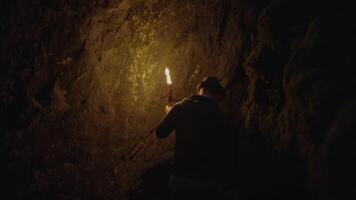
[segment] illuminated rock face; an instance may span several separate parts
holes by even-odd
[[[126,199],[129,192],[140,184],[140,178],[146,170],[171,156],[174,144],[174,136],[162,142],[156,139],[152,131],[164,115],[167,91],[164,70],[169,65],[172,77],[174,98],[180,99],[193,93],[198,82],[206,75],[217,75],[228,88],[228,98],[223,108],[233,117],[236,124],[245,124],[249,135],[260,135],[288,157],[294,152],[300,153],[305,157],[313,152],[322,141],[335,112],[352,97],[356,85],[352,69],[355,60],[350,50],[354,42],[352,15],[347,5],[336,6],[329,3],[298,1],[286,3],[266,0],[246,1],[228,1],[210,0],[188,1],[180,0],[166,1],[162,0],[80,1],[69,3],[63,0],[51,3],[34,0],[19,3],[9,2],[1,6],[1,55],[0,93],[1,141],[6,162],[4,168],[11,183],[7,183],[9,195],[19,198],[69,199]],[[259,183],[262,188],[278,178],[266,175],[262,181],[254,174],[253,167],[262,166],[280,156],[269,147],[271,154],[262,155],[267,162],[260,165],[249,164],[250,154],[241,156],[251,180],[245,185]],[[284,184],[290,176],[280,175],[277,164],[265,166],[263,173],[284,177],[279,181]],[[298,174],[300,168],[287,165],[291,169],[289,174]],[[240,148],[246,152],[252,147],[243,143]],[[297,164],[304,164],[296,159]]]
[[[26,190],[15,195],[24,198],[39,195],[50,199],[62,192],[64,196],[88,198],[125,198],[128,192],[136,187],[143,172],[161,161],[171,157],[174,144],[174,136],[160,142],[151,132],[163,117],[167,91],[164,70],[167,65],[171,69],[174,98],[179,99],[191,95],[195,90],[197,84],[205,75],[214,75],[222,78],[226,84],[234,71],[239,58],[242,37],[239,30],[237,14],[231,11],[237,7],[229,2],[203,1],[137,1],[125,0],[116,2],[91,4],[83,2],[70,4],[65,2],[51,3],[31,2],[21,5],[9,2],[8,8],[12,14],[8,16],[10,32],[7,36],[10,40],[4,44],[2,61],[9,65],[5,72],[12,74],[4,77],[4,96],[13,95],[9,100],[3,99],[3,109],[9,124],[3,128],[7,130],[5,137],[13,152],[9,157],[20,162],[10,164],[13,173],[22,170],[22,163],[28,163],[24,184],[12,190]],[[20,49],[14,49],[7,53],[5,48],[18,45]],[[14,65],[18,68],[13,71],[10,65]],[[20,16],[15,16],[13,12],[20,12]],[[53,193],[52,188],[59,189]]]

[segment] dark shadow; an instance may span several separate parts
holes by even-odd
[[[170,160],[166,160],[161,162],[144,173],[142,177],[142,181],[141,184],[137,190],[133,191],[130,196],[130,200],[148,200],[152,199],[159,200],[165,200],[169,199],[169,190],[168,186],[170,174]]]

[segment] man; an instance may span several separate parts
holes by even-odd
[[[232,151],[233,141],[230,126],[227,119],[223,113],[219,108],[218,103],[222,101],[225,97],[225,91],[216,77],[206,77],[198,86],[198,95],[194,95],[174,105],[172,109],[167,109],[168,113],[156,129],[156,136],[161,139],[167,137],[175,130],[176,136],[176,147],[170,183],[171,195],[172,199],[220,199],[221,181],[228,176],[230,171],[228,169],[232,167]]]

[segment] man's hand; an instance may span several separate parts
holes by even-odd
[[[172,106],[173,105],[169,104],[167,106],[166,104],[165,111],[166,113],[170,112],[171,108],[172,110]]]

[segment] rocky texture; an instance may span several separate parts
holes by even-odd
[[[7,157],[6,171],[10,171],[7,178],[16,182],[8,185],[12,196],[19,198],[92,198],[97,199],[126,198],[127,192],[138,186],[142,173],[159,162],[170,157],[172,153],[173,137],[166,141],[157,140],[151,130],[157,125],[164,114],[167,88],[164,75],[164,67],[169,66],[172,74],[174,94],[175,98],[181,98],[193,92],[197,83],[207,74],[215,74],[220,77],[228,78],[229,74],[233,73],[236,57],[240,52],[240,33],[237,21],[230,13],[232,8],[231,2],[203,1],[199,2],[171,1],[136,1],[127,0],[114,2],[72,3],[64,1],[53,3],[34,1],[9,3],[5,9],[9,15],[2,30],[2,38],[7,38],[2,47],[2,97],[1,110],[3,125],[2,142],[11,153]]]
[[[284,3],[280,1],[274,1],[260,16],[253,48],[244,65],[249,78],[249,94],[244,107],[248,127],[259,127],[259,132],[272,133],[276,135],[277,142],[287,145],[295,139],[300,145],[306,147],[310,144],[319,145],[336,110],[354,96],[355,82],[352,77],[351,68],[354,63],[352,50],[348,44],[352,44],[354,40],[352,33],[353,27],[346,25],[352,17],[350,11],[344,10],[347,5],[337,5],[320,1],[315,3],[295,2]],[[305,149],[307,154],[310,149]]]
[[[311,194],[308,194],[307,189],[299,186],[308,184],[307,168],[309,167],[309,159],[314,159],[314,152],[318,151],[320,143],[322,144],[337,111],[354,98],[356,84],[352,67],[355,63],[353,46],[355,42],[353,23],[351,21],[354,15],[348,4],[341,4],[331,1],[317,1],[313,2],[301,1],[284,2],[280,1],[272,1],[260,14],[248,56],[244,60],[244,69],[248,77],[247,98],[243,101],[241,111],[247,130],[258,135],[263,135],[262,144],[252,150],[261,148],[262,152],[255,154],[257,162],[251,162],[250,166],[265,166],[261,173],[260,168],[256,167],[245,179],[251,183],[251,188],[254,188],[253,184],[262,182],[260,186],[263,195],[270,195],[275,198],[282,198],[296,193],[297,195],[292,198],[301,199],[311,198]],[[259,172],[256,177],[253,172]],[[341,157],[342,151],[337,153]],[[249,163],[245,169],[248,171]]]
[[[307,198],[307,163],[323,140],[336,111],[353,97],[356,85],[352,68],[355,63],[353,46],[355,42],[353,22],[354,15],[349,5],[330,1],[297,1],[257,0],[253,1],[205,0],[194,1],[176,0],[168,1],[164,0],[68,1],[51,2],[37,0],[33,1],[11,1],[1,4],[1,77],[0,81],[1,153],[4,160],[4,169],[8,195],[18,199],[38,198],[47,199],[126,199],[129,191],[138,187],[143,173],[151,167],[171,156],[174,138],[170,137],[167,141],[157,141],[151,131],[164,115],[166,87],[164,77],[164,67],[169,66],[172,74],[174,95],[177,99],[190,95],[201,78],[206,75],[215,75],[221,78],[230,92],[224,107],[233,118],[240,134],[240,170],[243,175],[240,179],[249,198],[284,198],[288,194],[299,193],[294,198]]]

